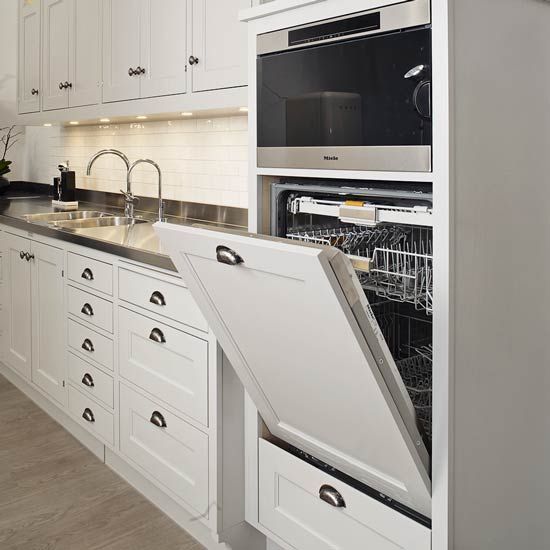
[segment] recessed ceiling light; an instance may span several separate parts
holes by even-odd
[[[248,107],[240,107],[239,110],[241,112],[248,112]]]
[[[183,112],[182,111],[181,116],[185,117],[189,117],[193,116],[193,113],[191,112]]]
[[[108,118],[101,118],[100,121],[102,123],[106,123],[110,122],[110,119]]]
[[[144,120],[147,119],[147,116],[143,115],[138,115],[140,116],[136,116],[136,119],[140,120]]]
[[[44,123],[43,126],[46,127],[50,127],[53,125],[50,123]]]
[[[73,125],[77,125],[80,123],[77,121],[70,121],[70,123],[68,124]]]

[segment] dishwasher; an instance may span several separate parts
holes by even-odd
[[[213,227],[155,224],[156,231],[257,409],[270,434],[284,449],[418,522],[430,526],[431,510],[433,246],[432,184],[404,182],[349,181],[276,178],[264,180],[264,235]]]

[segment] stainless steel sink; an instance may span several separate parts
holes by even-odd
[[[49,223],[74,220],[95,219],[109,216],[113,216],[110,214],[98,211],[70,211],[68,212],[42,213],[38,214],[29,214],[24,216],[24,219],[29,222],[42,222]]]
[[[95,228],[117,226],[125,226],[143,223],[147,223],[147,220],[117,216],[104,216],[106,217],[101,217],[63,221],[54,222],[55,227],[67,230],[73,230]]]

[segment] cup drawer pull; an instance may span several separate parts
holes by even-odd
[[[92,271],[88,268],[87,268],[82,272],[81,277],[87,281],[92,281],[94,280],[94,276]]]
[[[82,308],[81,311],[84,315],[90,316],[90,317],[94,315],[94,312],[92,307],[89,303],[85,303]]]
[[[166,302],[164,296],[158,291],[154,291],[149,300],[149,302],[155,305],[160,306],[166,306]]]
[[[345,508],[346,504],[341,494],[337,490],[332,487],[328,485],[323,485],[319,491],[319,498],[330,505],[337,508]]]
[[[95,386],[93,378],[89,373],[87,373],[83,376],[82,380],[82,384],[90,388],[92,388]]]
[[[154,328],[151,332],[149,338],[151,340],[157,343],[162,344],[166,343],[166,339],[163,333],[160,329],[156,328]]]
[[[82,416],[83,419],[90,423],[94,423],[95,422],[95,418],[93,413],[91,409],[87,408],[86,408],[83,413]]]
[[[86,351],[91,353],[94,352],[94,347],[92,342],[90,339],[86,338],[82,344],[82,349],[84,349]]]
[[[156,411],[154,411],[150,419],[150,422],[154,425],[160,428],[167,428],[167,424],[164,417],[160,412]]]

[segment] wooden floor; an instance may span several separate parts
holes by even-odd
[[[0,550],[203,550],[202,546],[169,519],[114,473],[12,385],[0,376]]]

